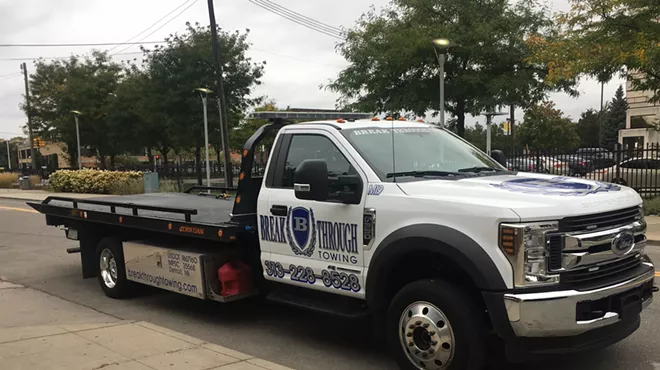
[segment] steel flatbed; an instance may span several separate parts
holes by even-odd
[[[233,198],[225,199],[207,194],[173,193],[153,193],[125,196],[111,196],[86,199],[79,199],[63,197],[49,197],[40,203],[32,202],[27,203],[33,208],[46,216],[48,225],[67,225],[67,221],[95,223],[191,237],[224,242],[234,242],[239,232],[251,229],[250,224],[233,221],[231,215],[234,204]]]

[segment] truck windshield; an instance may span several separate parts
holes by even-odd
[[[340,131],[369,164],[378,175],[382,181],[390,181],[394,178],[458,177],[480,175],[504,171],[505,169],[481,151],[449,131],[439,128],[420,125],[416,127],[409,127],[344,129]]]

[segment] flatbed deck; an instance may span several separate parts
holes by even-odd
[[[27,203],[32,207],[47,216],[48,225],[66,225],[84,222],[110,224],[118,226],[194,237],[219,241],[231,242],[236,240],[237,233],[250,228],[250,225],[241,224],[231,221],[231,214],[235,199],[223,199],[212,196],[181,193],[153,193],[124,196],[105,196],[86,199],[77,199],[62,197],[50,197],[40,203]]]

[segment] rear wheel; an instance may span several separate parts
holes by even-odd
[[[393,299],[388,313],[387,328],[389,343],[400,369],[467,370],[475,370],[482,369],[484,361],[485,344],[484,317],[472,300],[460,290],[446,282],[434,280],[422,280],[409,284],[400,290]]]
[[[131,287],[131,283],[126,278],[124,262],[123,250],[121,241],[113,238],[104,238],[98,243],[96,251],[98,266],[98,271],[97,276],[102,289],[107,296],[113,298],[122,298],[128,295]]]

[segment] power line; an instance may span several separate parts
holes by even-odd
[[[0,44],[0,47],[78,47],[101,46],[105,46],[122,45],[129,44],[133,45],[142,44],[153,44],[162,43],[165,41],[150,41],[128,42],[119,42],[97,43],[72,43],[50,44]]]
[[[9,58],[0,58],[0,61],[31,61],[41,59],[49,60],[54,59],[66,59],[70,57],[71,56],[64,56],[60,57],[31,57]],[[140,52],[135,52],[121,53],[113,54],[113,56],[118,55],[129,55],[142,54],[141,50]],[[20,71],[16,73],[20,74]]]
[[[144,30],[125,41],[125,42],[129,42],[140,36],[148,31],[153,27],[169,16],[192,0],[185,0],[184,2],[162,17],[145,29]],[[111,51],[113,50],[120,46],[118,45],[117,45],[107,50]]]
[[[258,0],[247,0],[252,3],[262,8],[300,25],[328,36],[342,40],[345,40],[340,31],[331,31],[327,30],[324,26],[325,24],[308,17],[300,16],[293,15],[282,10],[275,6],[270,3],[265,3]]]
[[[142,38],[141,40],[145,39],[152,35],[177,18],[190,8],[197,3],[198,0],[195,0],[187,6],[174,16],[157,28]],[[123,49],[121,49],[118,53],[112,54],[114,55],[124,51],[131,47],[130,44],[129,46]]]
[[[0,80],[6,80],[18,77],[20,77],[22,73],[19,72],[18,74],[14,74],[6,75],[5,77],[1,77]]]
[[[340,28],[332,26],[317,20],[315,20],[302,14],[280,5],[269,0],[256,0],[260,2],[269,4],[273,7],[280,9],[284,12],[290,14],[295,17],[301,18],[314,23],[320,26],[330,32],[335,33],[341,35],[343,31]]]
[[[14,75],[21,74],[21,72],[15,72],[13,73],[12,73],[4,75],[0,75],[0,78],[13,76]]]

